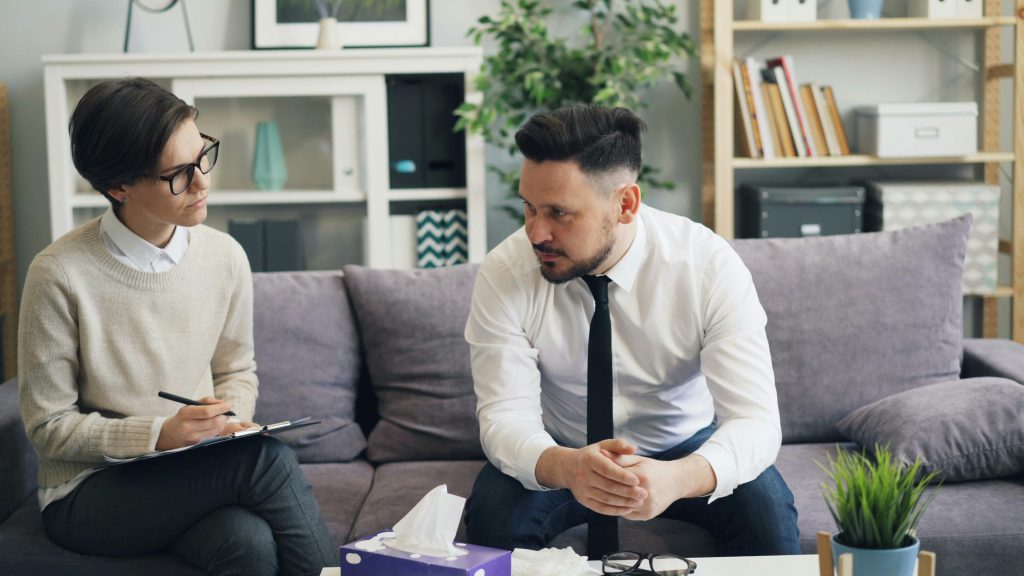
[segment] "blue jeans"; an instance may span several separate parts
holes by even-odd
[[[693,523],[709,531],[719,541],[719,556],[799,554],[797,516],[792,493],[775,467],[771,466],[753,481],[741,485],[730,495],[709,504],[707,498],[681,499],[669,506],[660,516]],[[478,476],[467,504],[466,520],[469,543],[507,549],[522,548],[537,549],[544,548],[561,532],[587,521],[586,509],[575,500],[570,490],[535,491],[524,488],[519,481],[503,473],[488,462]],[[715,427],[711,425],[675,447],[652,457],[662,460],[675,460],[692,453],[710,437]],[[672,551],[645,551],[665,554]]]
[[[158,552],[170,553],[214,575],[319,575],[324,565],[337,565],[336,553],[315,499],[292,450],[274,438],[260,437],[203,448],[171,456],[108,468],[90,476],[69,495],[48,505],[41,515],[50,538],[62,546],[78,553],[113,556],[143,555]]]

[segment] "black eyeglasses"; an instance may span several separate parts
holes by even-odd
[[[605,555],[602,559],[602,572],[606,575],[629,575],[686,576],[694,573],[697,567],[696,563],[688,559],[669,554],[658,555],[624,551]],[[651,571],[640,567],[645,559],[650,563]]]
[[[190,187],[197,167],[204,174],[208,174],[216,164],[219,147],[219,140],[204,134],[200,134],[203,140],[210,142],[201,152],[196,162],[185,165],[169,175],[163,176],[157,176],[157,179],[168,182],[171,195],[179,195]]]

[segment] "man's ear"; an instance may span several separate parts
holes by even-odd
[[[618,222],[622,224],[629,224],[634,220],[638,213],[640,206],[641,191],[639,187],[635,182],[621,188],[616,192],[619,209],[619,215]]]

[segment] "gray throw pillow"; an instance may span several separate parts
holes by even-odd
[[[366,440],[358,424],[354,422],[356,390],[361,367],[357,328],[346,293],[344,280],[339,272],[254,273],[254,334],[259,390],[254,421],[265,424],[309,416],[321,420],[322,424],[280,434],[278,438],[295,449],[300,462],[344,462],[355,458],[366,448]]]
[[[897,394],[858,409],[841,420],[837,427],[845,437],[867,447],[888,443],[895,457],[908,465],[920,456],[924,473],[939,470],[945,481],[964,481],[1024,474],[1024,386],[1004,378],[974,378],[934,384]]]
[[[933,383],[955,379],[959,375],[962,344],[962,285],[963,261],[970,224],[970,214],[947,222],[889,232],[808,238],[738,240],[731,243],[749,269],[767,318],[766,330],[773,362],[784,442],[832,442],[840,439],[834,423],[853,410],[896,393]]]
[[[464,328],[468,318],[473,286],[478,265],[463,265],[449,268],[414,270],[377,270],[356,266],[345,266],[344,271],[361,333],[371,383],[378,400],[379,421],[369,435],[367,457],[374,462],[483,458],[475,412],[476,402],[471,371],[469,346],[464,338]]]

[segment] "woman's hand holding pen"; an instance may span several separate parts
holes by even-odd
[[[233,432],[251,426],[251,423],[228,423],[228,417],[224,413],[230,411],[230,405],[226,402],[210,396],[199,399],[202,405],[196,406],[183,405],[175,415],[168,418],[163,423],[156,446],[156,450],[167,450],[195,444],[205,438]]]

